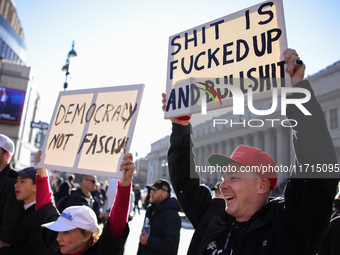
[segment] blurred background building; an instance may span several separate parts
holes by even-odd
[[[135,170],[136,174],[134,176],[133,183],[135,184],[139,184],[140,187],[144,187],[149,183],[146,183],[147,177],[148,162],[148,158],[144,157],[146,158],[141,158],[135,161],[135,165],[136,169]]]
[[[33,77],[31,68],[25,65],[26,55],[26,45],[24,41],[24,35],[19,18],[18,19],[16,8],[11,0],[1,0],[0,3],[0,133],[4,134],[11,138],[15,144],[15,152],[12,159],[13,167],[19,170],[32,165],[32,158],[31,153],[35,153],[40,145],[40,141],[43,134],[42,130],[29,127],[34,120],[38,105],[39,100],[39,96],[32,86]]]

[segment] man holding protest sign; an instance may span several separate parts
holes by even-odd
[[[289,49],[284,51],[286,70],[290,75],[294,88],[303,88],[311,92],[311,99],[304,105],[312,115],[304,115],[294,103],[287,106],[287,118],[297,120],[298,124],[293,127],[293,135],[296,160],[295,171],[291,177],[285,191],[285,198],[269,199],[269,195],[275,187],[277,179],[277,172],[266,173],[262,171],[247,173],[242,171],[243,167],[266,165],[275,167],[274,160],[267,154],[258,149],[242,145],[237,148],[230,158],[219,154],[211,155],[208,160],[212,166],[231,168],[237,171],[223,171],[223,181],[220,187],[225,201],[212,198],[208,189],[200,185],[199,177],[195,170],[194,156],[192,150],[190,121],[177,118],[172,118],[173,125],[168,156],[168,161],[171,181],[179,201],[186,215],[194,226],[195,231],[187,254],[315,254],[321,236],[327,227],[331,213],[333,199],[335,195],[338,178],[329,179],[315,178],[315,174],[308,177],[300,175],[307,170],[307,165],[315,166],[319,164],[326,165],[330,168],[338,165],[332,141],[328,132],[322,110],[316,99],[308,81],[303,81],[305,66],[297,66],[298,55],[295,50]],[[294,92],[290,99],[300,98],[301,94]],[[163,93],[163,111],[166,107],[166,99]]]

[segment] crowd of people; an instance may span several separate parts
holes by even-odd
[[[140,230],[138,255],[161,254],[177,254],[180,240],[181,219],[178,212],[182,210],[190,221],[195,230],[187,253],[207,255],[224,254],[333,254],[340,254],[340,249],[337,241],[340,234],[340,193],[336,196],[339,178],[306,178],[296,173],[290,177],[286,186],[277,187],[278,172],[242,172],[240,168],[263,165],[276,166],[273,157],[257,148],[244,145],[238,146],[231,156],[213,154],[209,156],[208,161],[211,166],[230,166],[238,171],[226,171],[221,173],[222,180],[212,187],[213,195],[205,185],[201,185],[200,177],[195,171],[195,165],[191,132],[190,116],[172,119],[172,131],[168,156],[170,182],[162,178],[147,186],[148,194],[143,205],[145,212],[143,228]],[[140,186],[132,184],[135,167],[131,153],[125,153],[119,169],[124,172],[122,179],[112,179],[106,189],[97,180],[95,175],[81,175],[79,183],[75,183],[75,174],[70,174],[65,181],[51,183],[46,168],[30,167],[17,171],[10,168],[10,161],[15,149],[13,141],[9,137],[0,134],[0,254],[112,254],[123,255],[124,246],[130,231],[128,222],[134,215],[141,213],[140,203],[141,197]],[[292,127],[296,166],[302,166],[309,164],[338,165],[337,159],[332,141],[327,128],[322,110],[308,81],[303,80],[305,65],[297,64],[296,60],[300,60],[295,50],[287,49],[284,53],[286,64],[286,71],[291,75],[293,87],[304,88],[310,92],[312,98],[303,105],[312,115],[304,115],[295,104],[287,105],[287,118],[297,120],[298,125]],[[42,151],[39,151],[35,160],[36,165],[41,161]],[[300,97],[299,93],[293,93],[290,99],[296,99]],[[163,111],[166,105],[166,95],[163,93]],[[172,186],[176,194],[177,199],[171,196]],[[272,198],[273,192],[280,195],[284,192],[283,196]]]

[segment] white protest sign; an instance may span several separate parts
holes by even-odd
[[[111,87],[60,92],[56,105],[42,149],[43,153],[42,160],[38,165],[40,167],[69,172],[102,176],[117,178],[121,178],[123,173],[119,169],[120,164],[125,153],[129,151],[142,96],[144,85],[135,85]]]
[[[249,86],[253,89],[253,101],[271,98],[272,88],[291,87],[290,75],[285,71],[285,65],[283,52],[287,47],[286,35],[282,0],[273,0],[256,5],[169,37],[169,43],[167,81],[167,105],[164,116],[167,118],[201,112],[202,105],[206,102],[208,110],[232,106],[232,92],[225,88],[218,88],[223,84],[228,84],[237,87],[240,93],[247,95]]]

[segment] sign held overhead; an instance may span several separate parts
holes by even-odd
[[[168,118],[201,112],[201,102],[200,97],[206,97],[208,110],[232,106],[232,93],[227,88],[220,88],[213,90],[216,86],[226,84],[236,86],[245,96],[248,92],[248,88],[251,88],[255,100],[267,99],[271,97],[271,91],[275,88],[290,87],[290,76],[285,70],[285,63],[283,53],[287,46],[282,0],[273,0],[256,5],[196,27],[170,37],[169,42],[167,80],[167,95],[168,103],[165,113],[165,118]],[[222,99],[222,104],[215,104],[215,100]],[[189,104],[183,104],[188,100]]]
[[[119,171],[119,166],[125,153],[129,151],[130,146],[143,92],[144,84],[136,85],[91,89],[60,92],[57,102],[42,149],[43,153],[42,162],[37,166],[57,170],[77,173],[88,174],[117,178],[121,178],[123,173]]]

